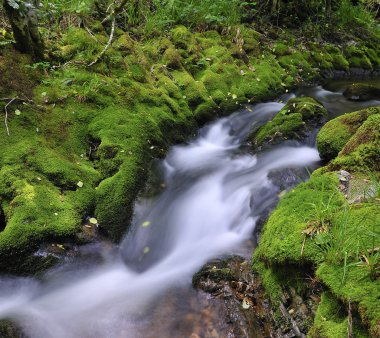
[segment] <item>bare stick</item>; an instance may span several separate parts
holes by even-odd
[[[8,126],[8,113],[7,108],[11,103],[17,99],[17,97],[13,98],[6,104],[6,105],[4,109],[5,109],[5,124],[7,135],[10,136],[10,134]]]
[[[122,2],[112,10],[110,14],[101,22],[103,25],[109,21],[110,21],[111,18],[116,16],[117,15],[121,12],[128,1],[129,0],[122,0]],[[112,4],[107,8],[107,12],[109,12],[110,9]]]
[[[82,24],[85,29],[92,38],[97,42],[99,42],[97,38],[95,36],[87,26],[83,20],[82,23]]]
[[[105,53],[111,44],[112,43],[115,27],[115,17],[112,22],[112,27],[110,36],[108,41],[106,45],[102,51],[99,55],[94,61],[89,64],[88,63],[88,68],[89,67],[97,63]]]

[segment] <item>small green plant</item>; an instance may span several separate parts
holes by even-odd
[[[25,69],[26,68],[34,70],[48,70],[51,66],[49,62],[37,62],[29,65],[25,65]]]
[[[366,270],[368,275],[371,280],[376,280],[380,275],[380,255],[379,248],[375,248],[377,249],[376,251],[370,250],[368,250],[366,254],[361,255],[360,260],[356,265]]]

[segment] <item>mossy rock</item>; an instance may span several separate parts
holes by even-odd
[[[347,99],[354,101],[380,100],[380,87],[379,87],[372,85],[361,83],[356,83],[347,87],[343,94]]]
[[[311,98],[307,97],[290,99],[287,103],[273,119],[262,126],[253,137],[253,143],[255,147],[259,147],[266,145],[280,142],[287,139],[302,139],[311,130],[321,123],[327,116],[327,112],[322,104]]]
[[[368,70],[372,70],[373,67],[371,62],[363,50],[362,46],[349,45],[351,46],[347,46],[344,50],[344,54],[349,63],[351,69],[352,68],[363,69]]]
[[[359,111],[345,114],[327,122],[321,129],[317,137],[317,147],[321,157],[326,160],[334,159],[343,148],[348,141],[355,133],[362,124],[370,115],[377,114],[380,112],[379,108],[368,108]]]
[[[367,118],[367,119],[358,129],[355,134],[351,137],[335,159],[330,162],[329,167],[330,170],[344,169],[350,171],[375,172],[380,170],[380,114],[376,113]],[[379,112],[379,108],[375,108]]]
[[[224,260],[218,260],[212,261],[206,264],[194,275],[192,279],[192,283],[194,287],[199,287],[202,280],[206,280],[208,279],[216,283],[224,281],[231,281],[236,279],[236,276],[229,263],[229,258]],[[233,259],[235,258],[230,258]]]
[[[123,33],[122,35],[118,37],[118,39],[114,42],[113,47],[123,52],[133,53],[135,49],[135,42],[130,36],[128,33]]]
[[[185,27],[185,26],[181,25],[176,27],[171,30],[171,35],[172,35],[171,39],[176,47],[179,48],[187,50],[191,50],[191,45],[195,43],[194,35]]]
[[[175,48],[171,47],[164,52],[162,59],[162,62],[168,67],[172,69],[179,69],[181,66],[182,58],[181,56]]]
[[[338,179],[335,173],[328,173],[321,175],[315,172],[309,181],[299,185],[294,189],[287,193],[270,216],[263,230],[259,245],[255,251],[253,256],[253,260],[265,261],[269,264],[293,264],[300,265],[317,263],[321,258],[321,253],[311,240],[305,237],[303,231],[317,218],[320,223],[326,218],[330,218],[335,211],[343,206],[344,202],[344,197],[338,188]]]

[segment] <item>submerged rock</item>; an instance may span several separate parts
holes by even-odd
[[[252,138],[254,148],[266,146],[270,144],[276,144],[288,139],[294,139],[298,140],[303,139],[317,126],[323,123],[324,120],[327,116],[327,111],[321,103],[310,97],[302,97],[289,100],[287,103],[273,119],[262,126]]]
[[[359,83],[355,83],[347,87],[343,94],[347,99],[354,101],[380,100],[380,88],[376,86],[368,84]]]

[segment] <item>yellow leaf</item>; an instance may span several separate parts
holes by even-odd
[[[90,223],[96,225],[98,222],[96,218],[90,218],[89,221]]]
[[[143,227],[147,227],[152,223],[150,221],[146,221],[142,223],[141,226]]]

